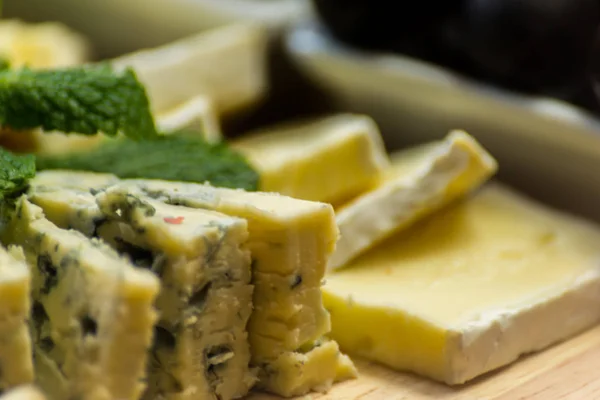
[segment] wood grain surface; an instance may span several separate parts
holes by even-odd
[[[522,358],[514,364],[479,378],[466,385],[454,388],[409,374],[400,373],[379,365],[361,360],[355,360],[360,372],[358,379],[335,385],[328,393],[308,395],[298,398],[306,400],[480,400],[600,400],[600,326],[567,341],[558,344],[541,352]],[[281,397],[257,393],[249,396],[247,400],[277,400]]]

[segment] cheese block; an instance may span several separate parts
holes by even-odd
[[[343,201],[372,187],[379,178],[389,162],[377,125],[372,119],[364,115],[340,114],[307,121],[299,121],[249,133],[230,143],[232,147],[244,154],[260,173],[260,190],[268,192],[275,192],[301,199],[334,203]]]
[[[233,112],[257,102],[267,91],[266,52],[268,37],[267,32],[261,27],[249,24],[234,24],[204,32],[172,42],[161,47],[143,50],[122,56],[111,61],[112,65],[118,69],[132,67],[147,90],[153,110],[158,113],[174,108],[198,95],[205,95],[212,100],[219,115]]]
[[[330,275],[324,288],[324,299],[332,319],[332,337],[347,351],[404,371],[411,371],[450,384],[460,384],[515,361],[520,355],[539,350],[592,326],[600,320],[600,227],[559,212],[548,209],[497,184],[489,184],[472,198],[448,207],[404,232],[397,234],[353,262],[345,269]]]
[[[46,398],[38,388],[32,385],[22,385],[7,392],[0,396],[0,400],[46,400]]]
[[[153,305],[159,290],[159,280],[150,272],[135,268],[106,245],[96,240],[91,240],[76,231],[60,229],[46,219],[40,208],[21,198],[18,202],[14,216],[4,240],[24,246],[25,255],[33,273],[31,330],[33,339],[37,382],[52,399],[80,398],[85,399],[139,399],[145,387],[145,372],[148,350],[151,346],[156,313]]]
[[[62,227],[74,227],[89,236],[97,236],[105,240],[120,252],[129,256],[136,265],[150,269],[161,278],[162,289],[156,304],[160,314],[145,398],[186,399],[232,399],[245,395],[257,379],[249,367],[250,357],[246,326],[252,307],[252,287],[250,283],[250,256],[245,244],[248,234],[246,221],[214,212],[170,205],[120,191],[100,191],[95,199],[87,186],[97,183],[99,188],[115,178],[111,175],[89,173],[87,182],[82,178],[86,173],[74,174],[73,179],[62,187],[56,185],[69,175],[65,171],[53,173],[49,171],[33,180],[29,195],[32,202],[43,208],[49,219]]]
[[[428,144],[401,152],[392,155],[391,167],[386,171],[380,185],[336,209],[336,217],[341,237],[328,265],[329,270],[341,269],[351,260],[393,233],[409,226],[415,221],[441,208],[479,186],[491,177],[497,171],[497,164],[493,157],[470,136],[463,131],[453,131],[442,141]]]
[[[259,367],[259,387],[284,396],[299,395],[312,390],[326,390],[336,380],[355,376],[356,372],[349,359],[338,351],[337,344],[318,340],[331,329],[329,315],[323,307],[320,288],[328,256],[333,250],[338,234],[332,207],[328,204],[299,200],[275,194],[216,188],[207,185],[149,180],[126,180],[112,187],[136,195],[142,195],[167,203],[208,210],[213,210],[248,220],[249,237],[248,244],[252,258],[254,293],[254,308],[248,327],[253,364]],[[318,376],[314,375],[314,369],[317,364],[321,366]]]
[[[0,390],[3,390],[32,382],[34,377],[31,353],[32,346],[27,323],[30,311],[30,284],[31,278],[29,269],[25,261],[22,249],[13,247],[9,249],[0,248]]]

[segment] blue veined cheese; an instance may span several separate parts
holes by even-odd
[[[38,388],[33,385],[21,385],[7,392],[0,396],[0,400],[46,400],[46,398],[43,394]]]
[[[16,386],[33,382],[33,364],[31,354],[31,341],[28,326],[28,322],[30,311],[30,287],[31,275],[21,248],[11,247],[8,250],[0,247],[0,389],[4,390]]]
[[[170,205],[125,193],[99,192],[97,199],[100,209],[88,188],[88,183],[99,183],[111,181],[99,179],[98,174],[90,174],[89,182],[75,175],[63,188],[46,184],[63,182],[64,172],[46,174],[33,180],[29,194],[31,201],[44,209],[50,219],[61,227],[73,227],[88,235],[97,235],[131,258],[139,266],[149,268],[160,277],[163,285],[157,304],[160,316],[150,370],[149,387],[145,397],[151,399],[157,397],[173,399],[213,398],[229,399],[243,396],[255,382],[255,375],[249,368],[250,357],[246,326],[252,307],[252,287],[250,283],[250,256],[245,244],[248,234],[246,221],[214,212]]]
[[[32,272],[32,315],[31,322],[37,382],[52,399],[80,398],[92,400],[139,399],[145,387],[145,373],[148,351],[152,342],[154,324],[157,317],[154,305],[159,289],[158,279],[150,272],[135,268],[108,246],[95,239],[91,240],[76,231],[60,229],[45,218],[42,210],[22,197],[18,202],[5,241],[22,245]]]
[[[149,262],[151,267],[161,278],[163,289],[157,303],[161,317],[150,375],[149,390],[144,398],[189,399],[213,399],[226,400],[245,396],[257,379],[249,367],[250,355],[246,326],[252,309],[252,293],[249,251],[244,246],[248,238],[247,221],[214,212],[169,205],[145,197],[108,189],[97,194],[96,201],[110,221],[98,228],[98,234],[122,252],[137,256],[140,263]],[[174,380],[168,383],[167,376]]]
[[[493,157],[473,138],[463,131],[453,131],[442,141],[430,143],[399,152],[391,155],[391,166],[383,173],[383,178],[378,186],[336,209],[336,217],[341,236],[334,253],[329,261],[328,270],[341,269],[350,261],[399,230],[405,229],[419,219],[436,211],[453,201],[467,194],[487,181],[497,171],[497,164]]]
[[[216,188],[207,185],[148,180],[126,180],[106,190],[146,196],[168,204],[186,206],[191,208],[212,210],[247,219],[249,232],[248,246],[252,256],[254,295],[254,308],[248,327],[253,364],[259,367],[259,387],[284,396],[300,395],[312,390],[326,390],[334,381],[355,376],[356,371],[349,358],[340,353],[336,343],[320,339],[331,330],[329,315],[322,305],[321,285],[328,257],[334,249],[338,233],[332,207],[328,204],[299,200],[275,194]]]

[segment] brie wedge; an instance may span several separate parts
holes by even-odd
[[[324,301],[332,320],[332,336],[345,351],[377,361],[399,370],[410,371],[450,384],[459,384],[515,361],[520,355],[539,350],[592,326],[600,320],[600,227],[544,207],[496,184],[490,184],[474,197],[440,211],[436,215],[389,239],[353,262],[345,269],[330,275],[324,288]]]
[[[244,154],[260,173],[260,190],[268,192],[275,192],[300,199],[333,203],[344,201],[372,187],[381,176],[385,168],[390,164],[378,128],[372,119],[364,115],[340,114],[314,120],[291,123],[249,133],[231,142],[232,147]]]
[[[497,170],[496,160],[469,135],[461,131],[453,131],[442,141],[428,144],[393,154],[391,166],[385,173],[383,180],[378,187],[354,199],[336,210],[336,217],[341,236],[328,265],[329,270],[341,269],[351,260],[395,232],[407,227],[415,221],[435,211],[479,186],[492,176]]]

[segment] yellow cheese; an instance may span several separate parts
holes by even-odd
[[[0,396],[0,400],[46,400],[46,398],[41,392],[38,388],[32,385],[23,385],[11,390]]]
[[[415,221],[437,210],[482,184],[496,172],[497,166],[496,161],[469,135],[461,131],[453,131],[444,140],[393,154],[391,166],[385,173],[381,184],[373,190],[363,194],[335,211],[341,237],[327,267],[331,270],[344,267],[348,262],[395,232],[407,227]]]
[[[337,202],[345,200],[371,187],[380,177],[384,168],[388,166],[389,162],[378,128],[372,119],[364,115],[342,114],[305,122],[297,122],[254,132],[232,142],[232,146],[244,154],[259,171],[261,191],[276,192],[293,197],[308,200],[328,202]]]
[[[198,95],[205,95],[213,100],[218,114],[229,113],[257,102],[265,93],[267,88],[266,59],[267,35],[264,29],[253,25],[235,24],[205,32],[173,42],[158,48],[143,50],[122,56],[112,61],[113,66],[119,69],[132,66],[140,80],[146,87],[154,111],[160,113],[178,106]]]
[[[332,319],[332,337],[347,351],[385,364],[399,370],[412,371],[449,384],[460,384],[486,372],[513,362],[522,354],[539,350],[588,328],[600,320],[600,228],[565,214],[547,209],[498,185],[490,184],[474,197],[440,211],[436,215],[389,239],[351,264],[348,268],[330,275],[324,288],[324,300]]]
[[[44,68],[67,67],[81,64],[89,60],[89,44],[85,38],[62,24],[54,22],[36,23],[29,23],[17,20],[1,20],[0,25],[0,54],[7,59],[13,67],[28,66],[32,68]]]

